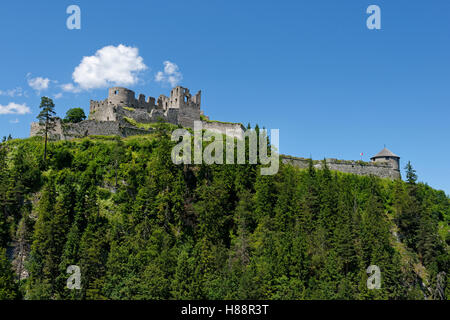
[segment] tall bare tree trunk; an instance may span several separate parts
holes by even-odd
[[[45,138],[44,155],[44,164],[46,164],[47,147],[48,133],[48,120],[46,120],[45,131]]]

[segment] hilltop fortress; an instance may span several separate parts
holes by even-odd
[[[176,125],[193,129],[194,121],[202,121],[203,129],[221,133],[227,132],[237,138],[242,138],[245,128],[239,123],[211,121],[201,112],[201,95],[200,91],[193,97],[188,89],[178,86],[171,90],[170,97],[161,94],[157,99],[140,94],[137,99],[133,91],[122,87],[114,87],[109,89],[107,98],[102,101],[90,101],[90,110],[88,120],[77,123],[65,123],[57,117],[55,128],[50,134],[52,140],[68,140],[93,135],[117,135],[123,137],[142,134],[148,134],[153,131],[152,124],[161,120]],[[30,136],[38,135],[41,129],[39,123],[31,123]]]
[[[123,137],[153,133],[152,125],[158,121],[162,121],[188,128],[194,128],[194,121],[202,121],[202,129],[225,134],[242,140],[246,132],[244,126],[239,123],[212,121],[207,118],[201,109],[201,90],[193,96],[187,88],[177,86],[171,90],[170,97],[161,94],[157,99],[140,94],[137,99],[133,91],[122,87],[114,87],[109,89],[107,98],[102,101],[90,101],[90,110],[88,119],[77,123],[65,123],[57,117],[55,127],[49,135],[52,140],[67,140],[94,135],[115,135]],[[371,159],[371,162],[326,159],[327,166],[332,170],[361,175],[374,175],[384,178],[397,179],[401,178],[399,167],[399,157],[385,148]],[[294,157],[281,154],[281,161],[302,168],[308,168],[308,159]],[[41,128],[38,122],[31,124],[30,136],[40,135]],[[314,161],[314,166],[318,169],[322,168],[322,161]]]
[[[154,97],[150,97],[146,100],[145,95],[140,94],[137,100],[135,97],[135,93],[128,89],[120,87],[114,87],[109,89],[108,98],[102,101],[90,101],[90,112],[89,119],[99,121],[119,121],[127,117],[134,119],[138,123],[147,123],[156,122],[160,117],[169,123],[178,124],[184,127],[193,127],[193,122],[200,120],[201,91],[194,96],[190,94],[189,89],[178,86],[171,90],[170,98],[161,94],[156,101]]]

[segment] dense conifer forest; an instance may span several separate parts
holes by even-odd
[[[126,138],[106,137],[91,137],[69,141],[49,142],[45,161],[43,138],[15,139],[0,143],[0,299],[441,299],[450,297],[449,276],[449,239],[450,199],[445,193],[418,182],[414,169],[409,165],[404,182],[333,172],[329,170],[303,169],[281,164],[277,175],[260,176],[259,165],[174,165],[171,158],[172,143],[168,126],[160,124],[153,135]],[[68,265],[78,265],[81,270],[81,290],[69,290],[66,286]],[[381,289],[368,290],[366,268],[376,264],[381,270]]]

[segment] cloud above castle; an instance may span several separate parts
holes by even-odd
[[[27,95],[26,94],[21,87],[17,87],[13,89],[4,90],[0,90],[0,96],[17,97],[21,97],[25,95]]]
[[[49,87],[50,79],[41,77],[31,78],[31,74],[29,72],[27,75],[27,80],[28,84],[31,88],[35,90],[39,93],[44,90],[47,90]]]
[[[106,46],[100,49],[92,56],[84,56],[80,64],[74,69],[72,76],[74,83],[67,83],[60,86],[63,91],[75,93],[85,90],[104,88],[114,86],[129,86],[137,84],[139,82],[142,71],[149,69],[145,63],[143,57],[140,56],[138,48],[121,44],[117,46]],[[164,84],[169,84],[173,87],[179,84],[183,77],[177,64],[170,61],[164,61],[164,69],[156,74],[154,80],[159,83]]]
[[[139,54],[138,48],[130,47],[121,44],[117,46],[107,46],[100,49],[92,56],[83,57],[82,61],[74,70],[72,77],[76,85],[70,83],[62,86],[63,91],[74,92],[81,90],[85,90],[102,88],[114,85],[135,85],[139,80],[139,73],[149,68],[144,64],[144,60]]]
[[[168,61],[164,61],[164,71],[160,71],[156,74],[155,79],[156,82],[167,83],[174,87],[182,80],[182,75],[180,71],[179,72],[179,68],[175,63]]]
[[[31,111],[29,107],[25,104],[19,104],[12,102],[7,105],[0,105],[0,115],[15,114],[22,115],[26,114],[31,113]]]
[[[62,98],[64,93],[77,93],[94,89],[101,89],[114,86],[130,86],[135,85],[141,81],[143,76],[142,72],[150,68],[144,63],[144,59],[139,53],[139,48],[120,44],[116,46],[112,45],[106,46],[97,50],[94,55],[88,56],[84,56],[79,64],[73,69],[72,76],[73,81],[68,83],[59,82],[44,76],[34,76],[28,72],[25,77],[28,86],[32,89],[39,95],[44,92],[56,99]],[[177,86],[184,79],[179,67],[176,63],[169,61],[163,61],[163,70],[154,74],[154,81],[163,85]],[[26,104],[10,101],[5,105],[0,105],[0,115],[14,114],[18,115],[22,115],[30,113],[30,109]],[[14,89],[4,90],[0,90],[0,96],[11,97],[28,97],[26,93],[20,86]]]

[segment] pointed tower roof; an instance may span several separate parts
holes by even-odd
[[[370,159],[372,159],[388,157],[401,158],[395,154],[385,147],[377,154]]]

